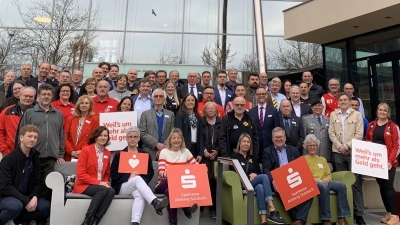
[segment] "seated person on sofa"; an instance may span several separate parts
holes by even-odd
[[[141,175],[135,171],[130,174],[124,173],[119,173],[118,171],[120,159],[120,151],[117,152],[114,157],[111,166],[111,185],[115,190],[115,194],[127,195],[131,195],[135,198],[132,207],[132,217],[131,219],[132,225],[139,225],[145,206],[145,200],[155,208],[157,214],[162,215],[162,209],[168,205],[168,197],[164,197],[163,201],[159,201],[153,193],[147,184],[152,180],[154,173],[151,157],[149,153],[138,148],[137,146],[140,139],[140,129],[134,126],[127,128],[126,133],[126,138],[128,146],[121,152],[128,152],[145,153],[149,155],[148,164],[148,170],[147,175]]]
[[[255,191],[257,197],[257,201],[259,210],[259,214],[261,218],[262,225],[267,225],[267,202],[269,210],[268,220],[275,223],[280,224],[285,224],[286,222],[280,215],[278,211],[274,207],[271,187],[269,179],[267,175],[261,173],[260,167],[258,161],[258,156],[253,155],[252,142],[250,135],[246,133],[244,133],[239,137],[237,147],[234,153],[229,157],[233,159],[237,159],[240,163],[243,169],[247,175]],[[230,165],[230,171],[235,169]]]
[[[39,128],[31,124],[23,127],[20,131],[19,135],[20,144],[16,146],[14,150],[3,158],[0,164],[0,224],[2,225],[7,224],[9,220],[13,220],[17,224],[28,224],[32,220],[36,220],[36,225],[45,225],[46,221],[50,214],[50,202],[44,199],[39,196],[41,189],[41,169],[39,156],[39,152],[32,147],[36,144],[39,132]]]
[[[323,225],[332,225],[331,221],[332,217],[330,209],[330,190],[335,191],[337,195],[338,220],[337,225],[346,225],[348,224],[345,218],[350,216],[350,210],[347,197],[347,189],[345,184],[339,181],[332,180],[332,175],[330,171],[330,168],[325,158],[321,157],[316,154],[319,148],[320,142],[312,133],[306,136],[303,144],[303,148],[307,150],[308,153],[305,157],[317,184],[318,188],[320,192],[319,198],[319,202],[320,218],[323,222]]]
[[[267,174],[276,192],[279,193],[279,190],[277,190],[276,186],[271,174],[271,171],[289,163],[290,162],[300,157],[298,149],[295,147],[285,144],[286,140],[285,130],[281,127],[277,127],[272,130],[272,137],[273,145],[263,150],[263,154],[262,161],[263,173]],[[311,225],[306,222],[311,205],[313,199],[310,199],[295,207],[289,210],[288,211],[293,221],[291,225]]]
[[[89,140],[89,145],[82,148],[77,165],[77,176],[75,185],[72,193],[83,194],[93,197],[89,206],[82,225],[98,225],[108,209],[113,199],[115,192],[109,183],[110,179],[110,152],[105,147],[109,142],[109,130],[103,126],[98,126],[93,132]]]

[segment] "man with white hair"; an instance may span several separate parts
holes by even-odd
[[[290,98],[293,110],[292,111],[292,115],[296,115],[296,116],[301,118],[306,115],[312,114],[313,113],[310,106],[300,101],[300,96],[301,90],[300,92],[300,87],[296,85],[292,85],[290,89]]]
[[[285,99],[287,99],[286,96],[280,93],[279,92],[279,91],[281,87],[281,81],[278,77],[274,78],[269,82],[269,89],[270,91],[273,104],[273,106],[274,108],[279,109],[280,105],[280,102]]]
[[[197,84],[197,72],[193,71],[190,71],[187,77],[188,83],[177,89],[177,93],[179,98],[182,99],[186,94],[191,93],[197,98],[198,102],[201,102],[203,98],[203,91],[204,91],[203,87],[199,84]]]
[[[24,82],[25,83],[29,78],[33,78],[32,74],[33,70],[32,69],[32,65],[29,63],[24,63],[21,67],[20,71],[21,75],[16,80],[20,80]],[[11,82],[7,89],[6,99],[7,99],[13,96],[13,92],[12,87],[15,81],[15,80],[13,81]]]
[[[228,70],[228,82],[226,82],[226,87],[227,87],[233,92],[234,92],[236,87],[237,87],[238,83],[237,84],[238,73],[236,69],[232,68]]]
[[[0,86],[0,92],[3,92],[5,96],[9,85],[14,81],[16,76],[14,72],[10,70],[10,71],[7,72],[4,76],[4,80],[2,84]]]

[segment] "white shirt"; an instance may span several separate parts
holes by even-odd
[[[296,116],[301,118],[301,108],[300,106],[301,102],[300,102],[297,104],[295,104],[292,102],[294,113],[295,111]]]
[[[196,85],[192,86],[190,86],[190,84],[188,84],[188,93],[191,93],[191,87],[194,87],[193,88],[193,93],[196,97],[198,100],[198,96],[197,87]]]
[[[197,143],[197,127],[195,128],[194,129],[191,125],[191,142],[196,143]]]
[[[341,114],[342,132],[342,141],[343,145],[345,145],[347,147],[345,144],[346,143],[344,139],[345,135],[344,131],[345,125],[344,126],[345,119],[349,116],[350,112],[350,109],[349,109],[344,113],[343,114],[341,108],[340,110],[339,108],[338,113]]]
[[[225,106],[226,96],[226,92],[225,87],[221,88],[218,84],[218,90],[220,95],[222,106]]]

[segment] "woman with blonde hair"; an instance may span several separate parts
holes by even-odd
[[[164,84],[164,90],[167,94],[166,103],[165,101],[164,108],[169,110],[173,112],[175,114],[179,111],[180,105],[180,99],[178,98],[175,83],[172,80],[168,81]]]
[[[89,138],[92,133],[99,125],[99,120],[98,116],[93,113],[93,103],[92,98],[87,95],[82,95],[78,100],[75,106],[74,115],[68,117],[64,127],[65,133],[65,153],[64,157],[65,161],[71,161],[72,158],[78,158],[82,148],[88,145]]]
[[[271,187],[271,183],[268,176],[266,174],[262,174],[259,164],[257,155],[253,155],[253,149],[252,140],[249,134],[243,133],[239,138],[237,146],[234,153],[229,157],[238,160],[249,179],[255,191],[257,197],[257,201],[259,209],[259,214],[261,218],[262,225],[267,225],[267,220],[268,220],[277,224],[286,224],[286,221],[281,217],[279,212],[274,207]],[[231,165],[229,170],[236,171]],[[267,217],[267,202],[268,206],[269,215]]]
[[[182,131],[177,128],[173,128],[167,140],[166,148],[161,150],[158,163],[158,181],[155,190],[155,194],[163,194],[169,198],[169,191],[167,179],[167,169],[166,165],[171,165],[194,164],[198,164],[197,162],[191,153],[186,147],[183,136]],[[170,225],[177,225],[177,208],[170,208],[170,205],[168,204],[167,208],[169,215],[168,217]],[[191,206],[192,207],[182,208],[182,209],[186,217],[190,219],[198,207],[196,203]]]

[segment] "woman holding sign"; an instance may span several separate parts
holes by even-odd
[[[381,219],[381,223],[386,223],[389,225],[393,225],[399,223],[398,208],[398,204],[395,190],[393,185],[396,172],[396,169],[398,165],[398,161],[397,157],[399,148],[399,129],[398,125],[393,122],[390,118],[391,110],[388,104],[384,103],[379,103],[377,111],[377,119],[369,124],[366,134],[365,140],[379,144],[386,145],[387,150],[388,162],[387,161],[388,169],[388,180],[377,178],[375,178],[380,188],[381,197],[387,212],[385,216]]]
[[[100,221],[107,211],[113,199],[115,192],[109,183],[110,179],[110,152],[104,147],[109,144],[109,130],[103,126],[98,126],[93,132],[89,140],[89,145],[83,148],[80,154],[77,166],[77,176],[75,186],[72,193],[84,194],[93,197],[86,214],[82,225],[98,225]]]
[[[93,108],[93,102],[91,98],[86,95],[82,95],[78,100],[76,104],[73,116],[68,117],[65,123],[64,129],[65,131],[65,153],[64,157],[65,161],[71,161],[72,158],[78,158],[80,154],[82,148],[88,145],[89,138],[92,133],[99,125],[99,117],[92,112]]]
[[[132,217],[131,219],[132,225],[139,225],[145,205],[145,200],[155,208],[157,215],[163,215],[162,210],[164,208],[168,205],[168,197],[166,197],[160,202],[149,187],[148,184],[152,179],[154,175],[152,160],[149,153],[138,148],[137,146],[140,139],[140,129],[134,126],[126,129],[126,138],[128,146],[124,149],[116,153],[111,164],[111,185],[115,190],[116,194],[127,195],[132,195],[135,199],[132,206]],[[148,161],[147,174],[140,175],[138,172],[126,173],[118,173],[121,157],[120,158],[121,152],[126,152],[148,154]]]
[[[344,183],[337,181],[332,180],[332,175],[328,164],[325,158],[317,155],[317,150],[319,149],[320,141],[312,134],[308,134],[303,143],[303,148],[307,150],[308,153],[305,157],[316,182],[320,192],[319,199],[320,218],[323,222],[323,225],[332,225],[331,221],[332,217],[330,209],[330,190],[337,192],[337,198],[338,218],[337,225],[346,225],[348,224],[345,218],[351,216],[347,196],[347,189]]]
[[[167,179],[167,172],[166,165],[171,165],[194,164],[198,164],[197,162],[191,153],[186,147],[184,140],[183,135],[181,130],[177,128],[173,128],[167,140],[167,147],[160,152],[158,167],[158,176],[159,178],[155,190],[156,194],[165,194],[165,196],[169,196],[169,191]],[[177,225],[177,208],[171,208],[168,204],[167,208],[169,215],[168,217],[170,225]],[[198,207],[196,203],[190,207],[186,208],[182,208],[186,217],[191,218],[193,213],[197,210]]]
[[[249,134],[243,133],[239,138],[237,146],[234,153],[229,157],[238,160],[249,179],[257,195],[257,201],[259,210],[259,214],[261,218],[262,225],[267,225],[267,219],[272,222],[279,224],[286,224],[286,221],[281,217],[279,212],[274,207],[271,187],[271,183],[268,176],[262,173],[258,161],[258,157],[255,155],[253,155],[253,151],[252,140]],[[235,171],[235,170],[231,165],[229,169]],[[267,217],[267,203],[269,214]]]

